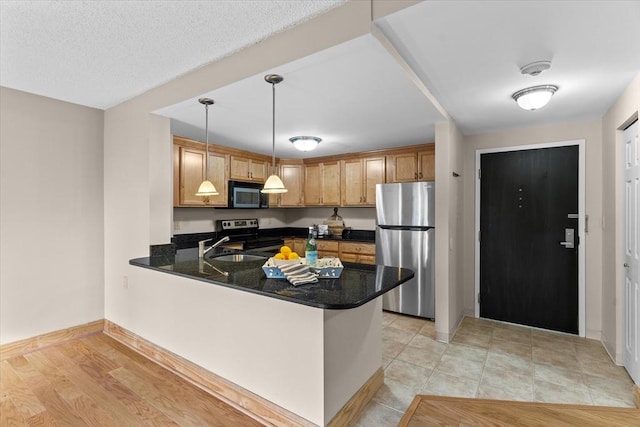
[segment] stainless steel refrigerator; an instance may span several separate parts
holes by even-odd
[[[383,308],[387,310],[431,319],[435,318],[435,188],[435,182],[413,182],[403,183],[377,184],[376,191],[377,227],[376,232],[376,264],[394,266],[411,269],[416,273],[414,278],[387,293],[383,297]]]

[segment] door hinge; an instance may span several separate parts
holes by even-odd
[[[478,169],[478,179],[481,179],[481,169]]]
[[[478,241],[481,241],[481,232],[479,229],[478,234]]]
[[[480,295],[482,294],[478,293],[477,296],[477,301],[479,305],[481,300]]]

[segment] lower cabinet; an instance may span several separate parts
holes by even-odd
[[[349,242],[340,242],[339,256],[342,261],[349,262],[375,265],[376,262],[375,257],[375,244],[371,243]]]
[[[318,254],[320,258],[329,256],[338,257],[344,262],[358,263],[375,265],[375,243],[352,242],[331,240],[324,240],[318,239]],[[284,240],[284,244],[288,246],[303,258],[306,244],[306,238],[288,238]]]
[[[306,242],[306,238],[286,238],[288,239],[284,239],[284,244],[289,247],[301,257],[304,257]]]
[[[339,242],[335,241],[324,241],[320,240],[318,243],[318,254],[319,258],[326,257],[339,257]]]

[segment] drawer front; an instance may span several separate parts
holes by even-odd
[[[354,263],[358,262],[358,256],[355,254],[345,253],[341,253],[340,256],[341,261],[345,262],[349,262]]]
[[[339,250],[339,242],[333,241],[318,241],[317,239],[317,244],[319,252],[320,251],[325,251],[338,252]]]
[[[364,264],[368,264],[375,265],[376,263],[376,261],[375,256],[371,255],[359,255],[358,258],[358,262]]]
[[[359,243],[351,243],[341,242],[340,246],[341,252],[346,253],[353,253],[367,255],[375,255],[375,244]]]

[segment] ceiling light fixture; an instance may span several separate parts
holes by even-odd
[[[518,91],[513,94],[512,97],[518,104],[522,108],[526,110],[535,110],[541,108],[547,104],[552,96],[558,89],[558,87],[554,85],[543,85],[526,88]]]
[[[304,152],[314,150],[321,141],[322,139],[318,137],[310,136],[295,136],[288,139],[293,143],[295,148],[299,150]]]
[[[268,177],[262,190],[260,191],[263,193],[272,194],[285,193],[288,191],[281,180],[276,173],[275,160],[275,85],[283,81],[283,77],[276,74],[269,74],[264,77],[266,82],[270,83],[272,86],[272,174]]]
[[[200,98],[198,101],[205,106],[205,112],[206,122],[205,129],[206,139],[205,168],[205,176],[203,181],[200,185],[196,194],[196,196],[206,196],[204,197],[219,195],[217,190],[211,181],[208,180],[209,173],[208,162],[208,110],[209,106],[214,104],[214,100],[209,98]],[[209,202],[206,199],[205,202]]]

